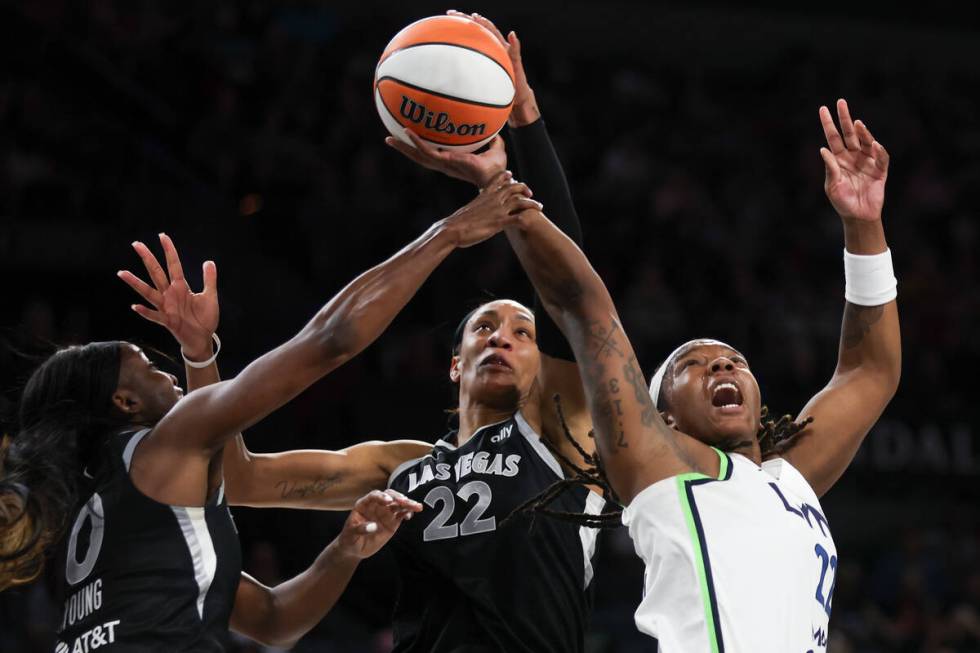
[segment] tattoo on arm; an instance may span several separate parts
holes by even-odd
[[[611,453],[615,455],[622,449],[629,448],[624,426],[621,392],[623,382],[628,384],[633,393],[633,398],[640,411],[640,422],[644,428],[656,429],[662,437],[665,447],[675,456],[696,471],[700,470],[697,462],[679,442],[675,431],[658,420],[659,413],[649,393],[642,373],[635,356],[626,357],[624,343],[620,336],[621,328],[617,320],[612,320],[609,326],[605,327],[597,322],[589,326],[590,349],[587,361],[582,367],[583,380],[587,380],[596,390],[594,400],[596,411],[596,427],[611,435],[610,445]],[[605,360],[619,358],[623,362],[616,361],[612,367],[606,368]],[[621,377],[616,373],[621,370]]]
[[[628,448],[629,444],[626,438],[622,420],[623,415],[622,400],[614,397],[620,393],[620,381],[617,377],[606,380],[606,366],[603,361],[610,358],[624,358],[617,336],[621,329],[617,321],[612,320],[608,328],[597,322],[591,324],[589,330],[589,356],[582,375],[589,378],[596,388],[594,399],[598,420],[613,437],[612,453],[617,454],[620,449]]]
[[[649,427],[654,425],[657,412],[656,408],[648,391],[641,371],[639,369],[635,357],[631,357],[623,367],[623,371],[625,379],[633,388],[635,397],[642,410],[641,417],[641,421],[644,426]]]
[[[874,324],[880,320],[884,312],[884,306],[861,306],[847,302],[845,306],[842,329],[842,344],[844,349],[850,349],[859,346]]]
[[[294,481],[284,480],[277,482],[274,487],[280,491],[281,499],[302,499],[321,496],[338,483],[340,479],[340,474],[333,475],[316,478],[311,482],[304,484],[300,484]]]

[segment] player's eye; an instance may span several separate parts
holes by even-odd
[[[474,331],[488,330],[492,330],[492,325],[488,322],[482,322],[475,325]]]

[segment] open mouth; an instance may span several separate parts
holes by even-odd
[[[723,412],[736,411],[741,407],[744,401],[740,390],[737,385],[729,381],[719,383],[713,388],[711,401],[713,406],[722,409]]]
[[[510,371],[511,367],[502,356],[495,354],[491,354],[482,361],[479,366],[481,367],[488,367],[500,369],[506,369]]]

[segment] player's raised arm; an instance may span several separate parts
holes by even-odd
[[[357,501],[339,536],[329,544],[308,569],[295,577],[274,587],[265,586],[247,574],[243,574],[237,590],[230,625],[231,629],[269,646],[290,648],[328,613],[342,594],[360,561],[376,553],[391,537],[403,521],[422,509],[422,505],[389,489],[385,492],[374,491]]]
[[[514,219],[509,213],[524,206],[526,187],[513,183],[507,173],[500,173],[494,186],[448,218],[440,221],[393,257],[358,277],[322,308],[312,320],[292,339],[256,360],[234,379],[211,385],[189,394],[164,417],[137,451],[137,458],[152,451],[157,455],[170,455],[172,463],[183,456],[182,452],[201,454],[208,458],[238,433],[286,402],[321,377],[358,353],[378,336],[416,291],[436,266],[457,247],[467,247],[489,238]],[[181,269],[174,268],[169,271],[171,278],[184,276]],[[134,458],[134,471],[138,471],[138,461]]]
[[[613,488],[623,502],[628,504],[636,494],[654,482],[689,471],[717,472],[718,458],[710,448],[680,434],[668,427],[658,413],[647,391],[645,380],[607,289],[579,248],[541,213],[533,210],[524,212],[511,240],[516,252],[548,311],[570,343],[577,359],[594,425],[597,446]]]
[[[479,14],[448,10],[448,15],[477,23],[495,36],[508,55],[514,74],[514,100],[508,120],[507,140],[516,177],[534,189],[535,199],[545,205],[550,220],[581,247],[583,243],[582,228],[561,163],[550,138],[533,90],[529,84],[523,63],[520,40],[514,30],[504,35],[491,20]],[[542,408],[543,434],[572,461],[580,455],[566,438],[553,401],[555,395],[560,396],[563,416],[570,434],[581,448],[591,453],[595,444],[589,436],[591,424],[575,359],[567,341],[535,296],[533,307],[535,315],[536,339],[542,358],[540,374]],[[505,168],[508,160],[503,141],[498,135],[483,152],[474,153],[440,149],[407,131],[413,147],[389,136],[385,141],[388,145],[422,166],[481,187],[489,176]]]
[[[818,496],[826,492],[847,468],[867,434],[897,390],[901,371],[901,343],[896,297],[896,284],[882,223],[882,210],[890,156],[861,121],[852,121],[846,101],[838,100],[837,108],[841,131],[837,129],[827,107],[820,107],[820,119],[829,146],[820,150],[826,168],[825,192],[842,220],[845,244],[845,304],[836,369],[830,381],[802,410],[800,419],[813,418],[813,423],[787,444],[782,454],[803,474]]]
[[[406,440],[387,442],[375,441],[362,443],[341,451],[311,449],[269,454],[256,454],[249,451],[240,433],[224,449],[222,460],[225,493],[230,504],[257,507],[276,507],[350,510],[358,499],[371,491],[384,488],[392,471],[405,460],[422,456],[432,447],[428,443]],[[188,392],[220,381],[216,355],[213,344],[220,314],[217,287],[217,268],[212,260],[203,265],[204,288],[200,293],[194,293],[180,273],[172,281],[149,248],[141,242],[132,245],[143,262],[150,284],[128,271],[122,271],[117,275],[139,294],[151,307],[135,304],[132,309],[146,319],[165,327],[178,343],[184,360]],[[169,269],[180,268],[180,257],[171,239],[161,234],[161,241]]]

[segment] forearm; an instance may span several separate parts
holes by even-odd
[[[272,588],[267,588],[257,623],[244,624],[239,629],[245,634],[265,644],[288,649],[322,620],[333,607],[347,586],[359,563],[359,559],[342,553],[335,539],[318,557],[311,567],[297,576]]]
[[[189,394],[156,427],[157,438],[201,445],[209,456],[229,440],[290,400],[326,374],[348,360],[373,341],[393,319],[434,269],[456,246],[453,233],[444,220],[431,227],[424,234],[386,261],[359,276],[330,301],[292,339],[254,361],[232,380],[218,383]],[[196,442],[188,442],[189,430]]]
[[[583,242],[581,225],[571,197],[571,193],[562,167],[548,134],[544,121],[539,119],[528,125],[510,129],[510,142],[514,155],[518,178],[528,184],[535,194],[535,198],[543,204],[549,218],[555,226],[580,246]],[[542,352],[557,359],[574,362],[574,357],[566,339],[544,310],[539,297],[535,294],[533,304],[536,317],[538,346]]]
[[[612,301],[603,283],[579,247],[542,214],[535,211],[524,212],[519,226],[508,228],[506,232],[513,248],[533,284],[538,295],[557,324],[566,335],[572,323],[583,323],[589,319],[589,315],[613,315],[615,311]]]
[[[525,183],[533,190],[535,199],[543,204],[552,223],[579,245],[583,242],[581,224],[573,203],[570,189],[559,158],[555,150],[543,119],[539,119],[520,128],[511,128],[509,132],[511,148],[514,153],[516,177]]]
[[[594,428],[596,445],[613,488],[622,500],[628,503],[636,493],[656,481],[678,473],[701,469],[701,464],[685,450],[676,432],[665,425],[651,399],[631,345],[621,327],[615,307],[604,285],[579,248],[542,215],[536,212],[521,221],[521,231],[513,237],[515,251],[550,314],[564,334],[574,352]]]
[[[859,370],[881,376],[890,383],[897,384],[901,366],[901,345],[896,301],[892,300],[882,305],[868,306],[846,302],[842,323],[837,374],[849,374]],[[869,256],[883,253],[888,249],[881,220],[848,220],[844,219],[845,248],[850,254]]]
[[[432,226],[421,236],[386,261],[359,276],[318,312],[298,337],[313,336],[333,358],[347,360],[365,348],[378,337],[417,291],[432,272],[456,248],[452,237],[442,221]]]
[[[418,458],[431,451],[431,445],[422,441],[399,440],[390,442],[374,441],[364,442],[339,451],[317,450],[299,450],[268,454],[258,454],[245,451],[238,440],[225,447],[225,469],[226,495],[230,504],[247,506],[328,510],[351,510],[359,498],[374,490],[384,490],[393,470],[407,460]]]

